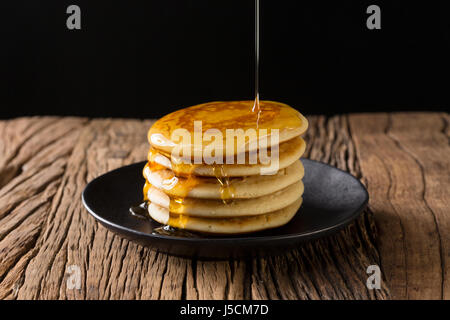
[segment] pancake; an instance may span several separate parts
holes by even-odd
[[[271,101],[260,101],[257,111],[253,111],[254,101],[233,101],[229,102],[210,102],[182,109],[167,115],[155,122],[148,132],[148,139],[151,146],[148,156],[148,161],[142,172],[146,180],[143,192],[149,214],[155,221],[177,228],[207,233],[224,234],[235,234],[252,232],[277,227],[285,224],[293,218],[302,202],[304,168],[299,159],[305,151],[306,143],[300,136],[307,130],[308,122],[298,111],[285,104]]]
[[[278,210],[287,206],[294,202],[303,194],[304,188],[302,181],[298,181],[293,184],[283,189],[271,194],[257,198],[246,199],[242,200],[231,200],[227,202],[216,200],[189,198],[171,198],[161,190],[151,187],[148,193],[148,198],[150,202],[167,209],[172,213],[191,216],[215,218],[218,217],[228,217],[249,216],[258,215]]]
[[[270,101],[260,101],[260,113],[251,111],[255,101],[232,101],[228,102],[210,102],[178,110],[163,117],[154,123],[148,133],[148,139],[153,148],[172,155],[175,148],[181,146],[190,149],[190,156],[197,151],[204,155],[206,146],[213,141],[218,142],[214,139],[209,142],[203,141],[207,130],[217,130],[221,135],[222,140],[221,148],[224,155],[234,156],[241,152],[254,151],[258,149],[258,143],[261,139],[268,138],[267,145],[272,146],[292,139],[303,134],[307,130],[308,122],[299,112],[286,104]],[[227,146],[226,139],[227,130],[234,130],[242,128],[242,132],[235,132],[237,140],[245,143],[235,142]],[[174,135],[175,132],[179,133],[185,130],[189,135],[189,140],[185,141]],[[203,138],[196,140],[194,132],[196,132],[195,121],[201,121],[201,128],[197,127],[197,131]],[[272,139],[274,129],[279,130],[279,139]],[[248,129],[255,130],[255,136],[246,135]]]
[[[304,167],[299,159],[288,167],[280,170],[274,175],[266,175],[262,176],[258,175],[239,177],[235,177],[227,179],[228,193],[218,178],[189,176],[190,177],[176,177],[171,169],[163,169],[152,171],[148,165],[144,170],[144,176],[151,185],[163,191],[172,198],[183,198],[187,197],[201,199],[220,199],[224,200],[231,199],[243,199],[256,198],[276,192],[293,184],[303,178],[304,172]]]
[[[169,210],[152,203],[148,207],[148,211],[151,217],[159,223],[177,228],[205,233],[224,234],[241,234],[269,229],[281,226],[289,222],[295,215],[300,207],[303,199],[300,196],[297,200],[288,206],[279,210],[265,214],[256,216],[218,219],[192,217],[188,217],[184,215],[169,214]]]
[[[264,168],[268,168],[270,165],[259,164],[231,164],[209,165],[203,163],[201,164],[185,164],[165,153],[152,149],[151,149],[148,155],[148,160],[163,167],[173,170],[177,176],[189,176],[193,175],[197,176],[201,176],[218,177],[216,176],[237,177],[259,175],[263,172]],[[291,165],[301,157],[305,151],[306,147],[305,141],[300,137],[296,137],[279,145],[279,163],[278,168],[283,169]],[[218,166],[220,170],[217,170]]]

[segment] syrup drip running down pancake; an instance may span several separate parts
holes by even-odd
[[[187,197],[199,199],[247,199],[256,198],[271,194],[284,188],[302,179],[304,175],[304,169],[300,160],[296,160],[293,164],[284,169],[280,169],[278,173],[274,175],[257,175],[234,177],[229,178],[229,185],[232,186],[232,198],[230,194],[226,197],[222,192],[223,184],[214,177],[188,176],[181,176],[177,175],[170,169],[152,170],[146,165],[143,172],[144,177],[147,181],[144,190],[146,199],[150,185],[163,191],[169,196],[173,198],[185,198]]]
[[[196,176],[215,177],[219,176],[228,177],[238,177],[256,175],[260,175],[263,168],[267,167],[267,165],[259,163],[253,164],[226,164],[218,165],[196,164],[185,164],[182,160],[177,158],[170,154],[151,148],[148,154],[149,165],[153,167],[161,168],[163,167],[172,170],[176,175],[187,176],[195,175]],[[280,144],[279,149],[279,169],[283,169],[291,165],[301,157],[305,151],[306,147],[305,141],[300,137],[296,137],[288,141]],[[269,156],[271,154],[269,149],[268,154]],[[248,152],[245,158],[248,159]]]
[[[148,156],[148,162],[142,172],[146,180],[143,192],[144,199],[148,204],[148,211],[151,217],[161,223],[177,228],[210,233],[224,233],[229,234],[256,231],[285,224],[292,218],[300,205],[303,186],[301,180],[304,174],[304,170],[299,158],[304,152],[306,144],[300,136],[307,130],[308,122],[298,111],[284,104],[270,101],[259,101],[259,112],[253,112],[254,101],[234,101],[230,102],[211,102],[176,111],[158,120],[149,130],[148,137],[151,147]],[[219,158],[223,161],[211,163],[205,155],[205,149],[209,145],[203,136],[211,130],[219,133],[214,140],[221,139]],[[276,156],[277,170],[265,176],[263,170],[269,165],[258,158],[256,162],[250,158],[252,154],[260,155],[263,148],[270,159]],[[173,135],[180,128],[189,134],[189,139],[175,139]],[[227,144],[227,132],[234,129],[233,144]],[[180,146],[183,150],[182,157],[173,155]],[[256,132],[253,136],[246,133],[252,129]],[[198,151],[202,155],[198,163]]]
[[[180,204],[179,199],[170,197],[163,191],[154,187],[150,188],[147,194],[150,202],[167,209],[171,212],[180,215],[185,215],[209,218],[225,218],[241,216],[253,216],[267,213],[284,208],[297,200],[303,192],[304,188],[302,181],[298,180],[294,184],[268,195],[249,199],[244,199],[230,202],[229,205],[224,205],[221,200],[209,199],[184,198]]]

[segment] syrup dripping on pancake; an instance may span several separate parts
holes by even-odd
[[[225,121],[206,121],[215,128],[219,126],[224,129],[245,126],[250,127],[251,120],[256,126],[257,131],[260,126],[260,122],[263,116],[259,96],[259,63],[260,32],[259,25],[260,15],[259,0],[255,0],[255,99],[250,113],[234,120],[232,124]],[[222,201],[227,205],[233,201],[235,191],[230,179],[226,174],[223,164],[213,164],[213,172],[220,185],[220,193]],[[192,174],[188,174],[187,179],[188,183],[184,183],[182,187],[184,188],[182,193],[183,197],[174,197],[170,198],[169,211],[173,211],[182,212],[184,200],[192,189],[197,183],[198,179]],[[193,121],[197,120],[195,116],[190,117],[191,110],[184,111],[183,117],[176,119],[170,119],[166,126],[170,128],[172,124],[179,128],[187,128],[192,125]],[[192,164],[187,164],[181,161],[175,163],[170,155],[164,155],[169,159],[174,177],[180,172],[192,172],[194,168]],[[165,170],[166,168],[155,161],[158,153],[164,153],[159,150],[155,151],[152,146],[149,152],[148,158],[148,162],[144,170],[148,167],[152,171]],[[168,224],[177,228],[183,229],[189,218],[187,215],[179,214],[178,216],[170,215]],[[264,114],[264,118],[273,119],[280,115],[280,106],[269,104],[267,110],[269,112]],[[216,115],[223,113],[223,109],[216,103],[216,112],[207,111],[206,115],[209,120],[216,118],[221,119]],[[146,180],[143,190],[144,203],[148,204],[148,192],[151,186],[144,172]],[[142,211],[146,209],[146,205],[138,205],[140,206],[130,208],[130,212],[135,213],[137,217]],[[158,229],[161,234],[172,234],[175,229],[171,227],[165,226]],[[230,109],[228,104],[228,112],[234,115],[233,110]],[[285,124],[289,126],[289,120]],[[196,114],[199,119],[203,119]],[[177,123],[181,121],[186,123]],[[202,128],[205,130],[209,128]]]

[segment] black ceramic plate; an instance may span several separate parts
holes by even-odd
[[[302,159],[305,168],[303,204],[295,216],[287,225],[262,232],[236,236],[205,236],[199,237],[156,234],[153,230],[162,226],[150,219],[146,220],[137,218],[129,213],[129,207],[141,203],[142,197],[142,189],[144,182],[142,172],[145,162],[138,163],[123,167],[107,173],[91,181],[86,187],[82,196],[83,203],[91,215],[106,227],[124,237],[163,252],[181,256],[195,256],[205,258],[227,258],[235,256],[241,256],[277,253],[297,245],[301,242],[324,236],[336,231],[345,226],[360,214],[368,202],[368,194],[365,188],[356,178],[345,172],[323,163],[306,159]]]

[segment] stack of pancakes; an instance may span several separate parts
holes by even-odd
[[[302,202],[304,168],[299,159],[304,152],[306,145],[301,136],[306,130],[308,125],[307,120],[296,110],[282,103],[261,100],[257,113],[252,111],[253,101],[232,101],[207,103],[179,110],[160,119],[149,129],[148,138],[151,146],[148,156],[148,162],[143,171],[146,182],[144,189],[144,199],[147,203],[150,216],[159,223],[176,228],[206,233],[225,234],[235,234],[252,232],[276,227],[286,224],[294,217]],[[204,155],[194,159],[194,155],[204,152],[209,142],[198,145],[198,140],[175,140],[173,136],[174,130],[182,128],[194,136],[198,133],[204,134],[211,128],[223,135],[223,159],[222,163],[212,162]],[[244,129],[240,134],[251,128],[257,132],[257,142],[266,141],[269,157],[276,149],[278,153],[276,166],[260,159],[250,161],[251,154],[260,154],[263,144],[250,142],[248,137],[242,140],[236,139],[232,145],[226,145],[226,129]],[[191,152],[175,154],[174,150],[181,147]],[[199,132],[193,121],[201,121],[202,126]],[[235,163],[230,163],[224,158],[231,156]],[[278,139],[271,139],[276,130]],[[236,163],[238,159],[245,159],[244,163]]]

